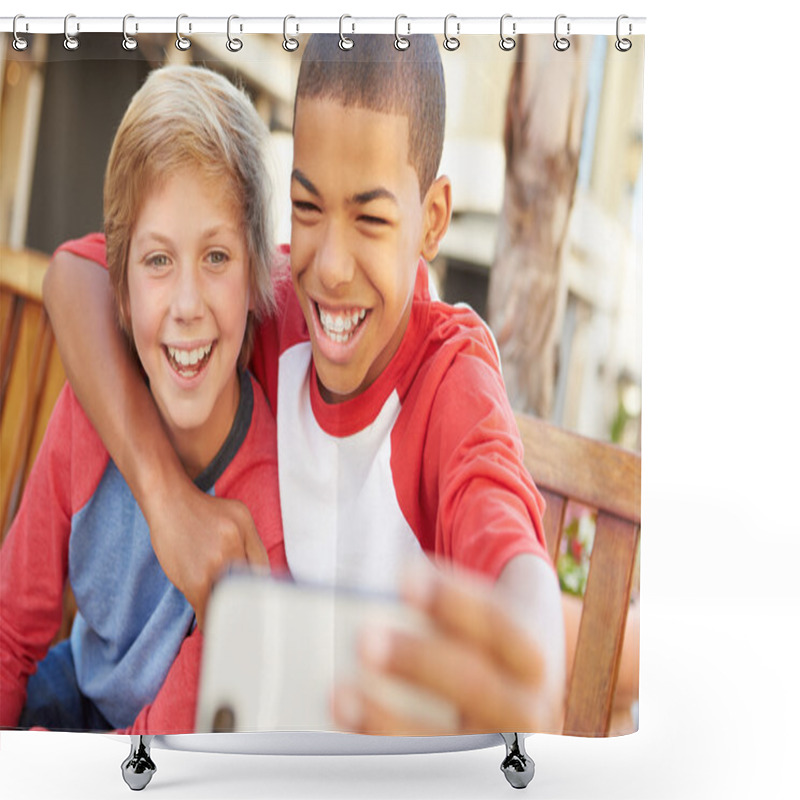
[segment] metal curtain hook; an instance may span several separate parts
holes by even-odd
[[[341,50],[350,50],[354,45],[354,41],[343,34],[343,24],[345,19],[352,19],[351,15],[345,14],[340,17],[339,24],[339,37],[340,35],[339,46]],[[355,28],[353,24],[353,32]]]
[[[64,48],[70,51],[73,51],[77,49],[79,45],[78,39],[70,34],[68,28],[69,20],[77,18],[75,14],[67,14],[64,19],[64,40],[63,44]],[[79,23],[76,23],[76,31],[80,30]]]
[[[623,19],[630,19],[625,15],[621,15],[617,18],[616,25],[616,39],[615,48],[621,52],[626,52],[631,49],[632,43],[630,39],[620,37],[620,24]],[[630,35],[633,30],[629,21],[628,26],[628,34]]]
[[[512,14],[505,14],[501,17],[500,24],[500,40],[499,45],[502,50],[507,51],[513,50],[517,42],[512,37],[504,35],[504,24],[506,19],[512,18]],[[516,24],[512,21],[512,33],[516,35]]]
[[[24,15],[19,14],[15,16],[14,15],[12,28],[13,38],[12,45],[15,50],[20,51],[27,49],[29,43],[27,40],[20,36],[17,29],[19,20],[26,19]],[[24,27],[27,31],[27,22]]]
[[[181,34],[180,29],[181,20],[188,18],[188,14],[179,14],[176,19],[176,40],[175,45],[178,50],[185,51],[191,46],[190,40]],[[191,32],[191,22],[189,25],[189,32]]]
[[[460,31],[460,25],[455,14],[449,14],[445,17],[444,26],[444,37],[443,46],[449,51],[456,51],[460,45],[460,40],[456,37]],[[456,36],[451,38],[448,34],[449,19],[456,19]]]
[[[124,50],[131,51],[136,50],[138,43],[135,38],[130,36],[127,32],[127,24],[129,19],[135,19],[134,15],[128,14],[123,17],[122,30],[123,37],[122,42],[122,46]],[[138,30],[138,22],[135,26],[135,30]]]
[[[299,46],[299,41],[292,37],[288,36],[287,28],[289,20],[296,20],[294,16],[288,15],[284,18],[283,33],[284,40],[282,44],[284,50],[291,52],[295,51]],[[296,26],[296,33],[298,29],[298,26]]]
[[[241,50],[243,46],[242,40],[238,38],[232,38],[231,33],[231,24],[233,20],[239,19],[239,17],[235,15],[228,16],[227,27],[227,37],[226,48],[231,52],[237,52]],[[243,27],[240,24],[240,33]]]
[[[408,38],[400,36],[399,31],[399,23],[401,19],[407,19],[407,16],[400,14],[395,19],[395,38],[394,47],[399,51],[405,51],[410,45],[410,41]],[[407,24],[407,32],[410,33],[410,24]]]
[[[558,24],[560,19],[566,19],[566,15],[561,14],[556,16],[554,24],[554,48],[561,52],[565,51],[570,47],[570,43],[568,39],[564,37],[560,37],[558,31]],[[570,33],[570,23],[567,22],[566,31],[567,37]]]

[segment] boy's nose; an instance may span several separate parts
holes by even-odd
[[[346,235],[334,225],[328,225],[315,255],[315,270],[318,279],[325,289],[332,290],[351,281],[354,273],[354,259],[348,248]]]
[[[174,288],[172,307],[173,316],[177,319],[183,321],[190,321],[202,316],[204,304],[202,290],[196,270],[189,265],[180,265]]]

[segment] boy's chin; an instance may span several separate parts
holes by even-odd
[[[181,436],[195,433],[200,430],[208,423],[211,416],[210,410],[198,404],[191,406],[178,403],[169,403],[161,404],[159,409],[165,425],[172,434]]]
[[[326,373],[322,374],[322,376],[318,370],[317,375],[317,384],[321,397],[326,403],[335,404],[345,402],[363,391],[362,383],[358,383],[354,380],[349,381],[338,379]]]

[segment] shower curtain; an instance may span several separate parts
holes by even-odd
[[[555,428],[616,447],[635,474],[626,479],[637,503],[641,420],[641,306],[642,108],[644,37],[634,37],[632,46],[618,35],[572,35],[555,20],[555,35],[517,34],[509,20],[498,35],[464,35],[453,18],[438,38],[447,101],[443,151],[437,174],[450,178],[450,221],[434,256],[427,260],[424,291],[436,302],[468,305],[491,333],[510,404],[517,420],[537,419]],[[4,659],[27,633],[10,614],[26,563],[15,560],[9,542],[31,534],[17,519],[65,373],[42,306],[42,280],[48,260],[61,244],[103,230],[103,178],[114,134],[132,97],[155,68],[178,64],[210,68],[244,90],[271,133],[267,161],[274,188],[268,214],[275,243],[288,243],[305,213],[322,214],[323,193],[293,168],[295,89],[308,35],[287,18],[283,34],[242,34],[233,18],[225,31],[203,34],[177,23],[175,34],[138,33],[133,19],[121,34],[80,33],[66,24],[66,36],[25,33],[26,47],[18,49],[8,34],[2,46],[0,241],[2,252],[2,554],[5,558],[0,587],[0,622]],[[354,662],[352,631],[338,668],[331,654],[346,646],[337,638],[360,605],[394,606],[395,584],[344,582],[348,591],[369,589],[369,599],[332,600],[323,589],[323,603],[331,601],[330,625],[319,625],[319,587],[308,590],[257,576],[251,590],[271,635],[256,647],[237,627],[236,608],[203,643],[216,649],[213,675],[200,668],[193,691],[208,696],[208,708],[197,710],[198,730],[307,730],[303,723],[291,724],[291,702],[276,716],[267,708],[243,729],[229,721],[247,715],[249,699],[269,690],[273,696],[306,696],[317,675],[335,675],[343,662]],[[560,537],[545,556],[558,577],[566,644],[565,691],[568,695],[600,512],[590,501],[568,499],[558,508],[546,491],[547,509],[561,509]],[[606,679],[615,686],[603,736],[638,730],[639,547],[634,544],[628,570],[627,614],[615,629],[616,666]],[[346,528],[355,520],[374,520],[375,528],[362,530],[364,559],[377,547],[380,559],[400,557],[381,551],[382,526],[389,514],[368,490],[375,473],[366,470],[351,489],[352,507],[322,509]],[[304,516],[331,484],[345,480],[334,465],[318,460],[319,489],[284,491],[291,474],[280,472],[284,528],[306,532]],[[303,459],[304,438],[281,438],[281,415],[289,390],[314,405],[313,371],[296,386],[265,387],[270,405],[278,401],[278,460]],[[219,727],[219,698],[232,692],[242,674],[225,668],[225,652],[238,644],[244,649],[229,656],[235,665],[252,658],[242,702]],[[78,647],[73,622],[82,602],[65,581],[62,623],[48,647]],[[340,20],[339,40],[356,63],[366,38]],[[394,39],[398,58],[413,56],[415,42],[398,19]],[[327,640],[324,647],[298,633],[298,597],[313,598],[301,630]],[[378,472],[396,469],[391,452],[382,452]],[[130,596],[109,594],[107,607],[134,602]],[[400,409],[386,409],[386,440]],[[415,528],[400,501],[399,525]],[[563,727],[563,732],[597,736],[596,730]],[[329,671],[310,669],[316,660],[329,662]],[[60,498],[37,495],[37,502],[58,504]],[[279,613],[283,622],[270,626],[270,615]],[[190,733],[193,729],[169,730],[151,733]],[[522,434],[527,448],[539,442]],[[394,225],[389,218],[366,225]],[[292,194],[299,180],[304,196]],[[397,453],[409,439],[394,442]]]

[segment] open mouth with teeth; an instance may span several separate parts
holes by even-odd
[[[208,345],[191,349],[178,348],[168,345],[163,346],[168,362],[174,371],[183,378],[192,378],[201,373],[207,364],[215,343],[209,343]]]
[[[337,343],[346,343],[352,338],[364,320],[367,313],[366,309],[356,308],[334,313],[325,310],[315,303],[316,309],[322,330],[328,338]]]

